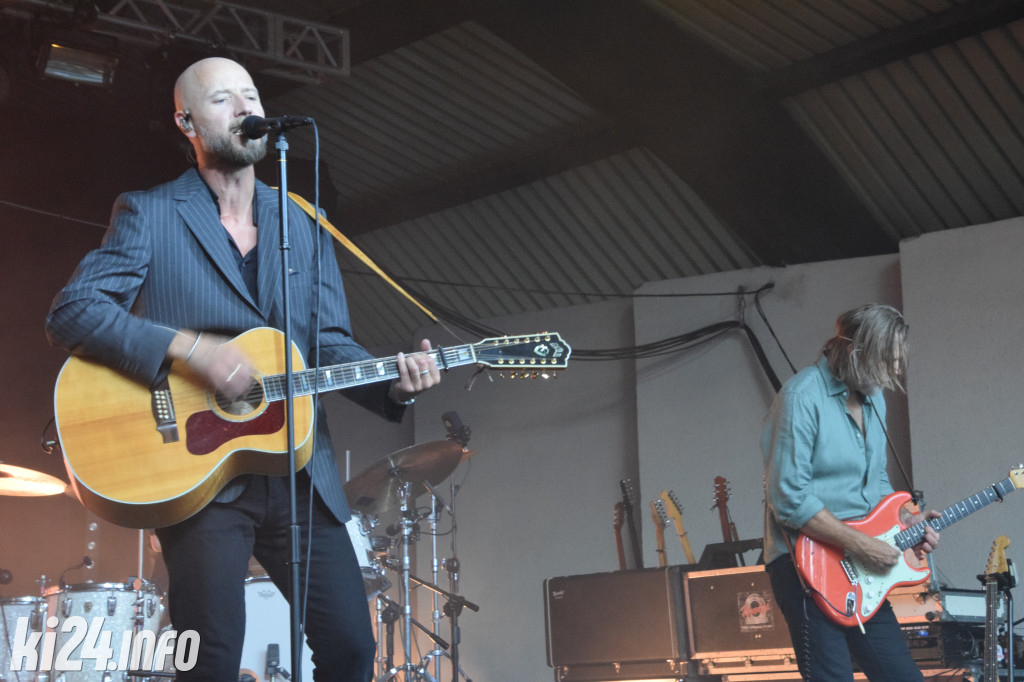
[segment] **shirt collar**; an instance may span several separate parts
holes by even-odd
[[[843,395],[849,392],[847,386],[842,382],[835,378],[830,369],[827,356],[822,355],[816,364],[816,366],[824,382],[827,393],[831,396]]]

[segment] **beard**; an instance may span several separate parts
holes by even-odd
[[[242,137],[245,142],[243,146],[236,146],[234,141],[240,137],[232,134],[218,135],[207,134],[206,130],[199,129],[205,152],[213,159],[223,165],[235,168],[242,168],[254,165],[265,157],[267,150],[265,137],[257,140],[248,140]]]

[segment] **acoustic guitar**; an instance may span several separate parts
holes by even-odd
[[[149,388],[102,364],[78,357],[68,359],[57,378],[54,401],[57,429],[72,489],[84,506],[99,517],[119,525],[136,528],[160,527],[178,522],[201,510],[230,480],[244,473],[288,475],[284,333],[270,328],[255,328],[227,342],[241,349],[256,369],[250,394],[230,402],[212,391],[182,362],[173,363],[165,383]],[[441,369],[473,364],[497,369],[514,377],[531,376],[564,368],[572,351],[556,333],[489,338],[478,343],[433,349],[429,352]],[[399,376],[396,356],[307,369],[300,352],[292,343],[296,468],[304,467],[312,454],[313,394],[395,379]]]

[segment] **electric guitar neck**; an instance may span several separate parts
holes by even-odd
[[[623,512],[625,523],[630,535],[630,541],[633,554],[635,568],[643,568],[644,564],[641,549],[639,530],[635,513],[635,498],[632,481],[629,477],[620,481],[620,486],[622,493]]]
[[[623,516],[624,513],[622,501],[615,503],[614,509],[613,522],[614,536],[616,547],[619,566],[619,570],[627,570],[627,563],[624,544],[623,545],[622,530],[624,521]]]
[[[665,534],[664,530],[671,522],[667,514],[663,500],[659,498],[650,502],[652,517],[655,529],[657,545],[657,551],[660,567],[666,567],[668,564],[665,546]]]
[[[697,563],[695,558],[683,523],[682,514],[682,506],[674,492],[670,490],[663,490],[660,494],[660,498],[663,503],[666,513],[673,522],[682,547],[688,563],[693,564]]]

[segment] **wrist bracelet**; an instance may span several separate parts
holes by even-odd
[[[187,364],[190,360],[192,356],[198,345],[200,339],[202,335],[202,332],[199,332],[189,350],[184,358],[183,362]]]

